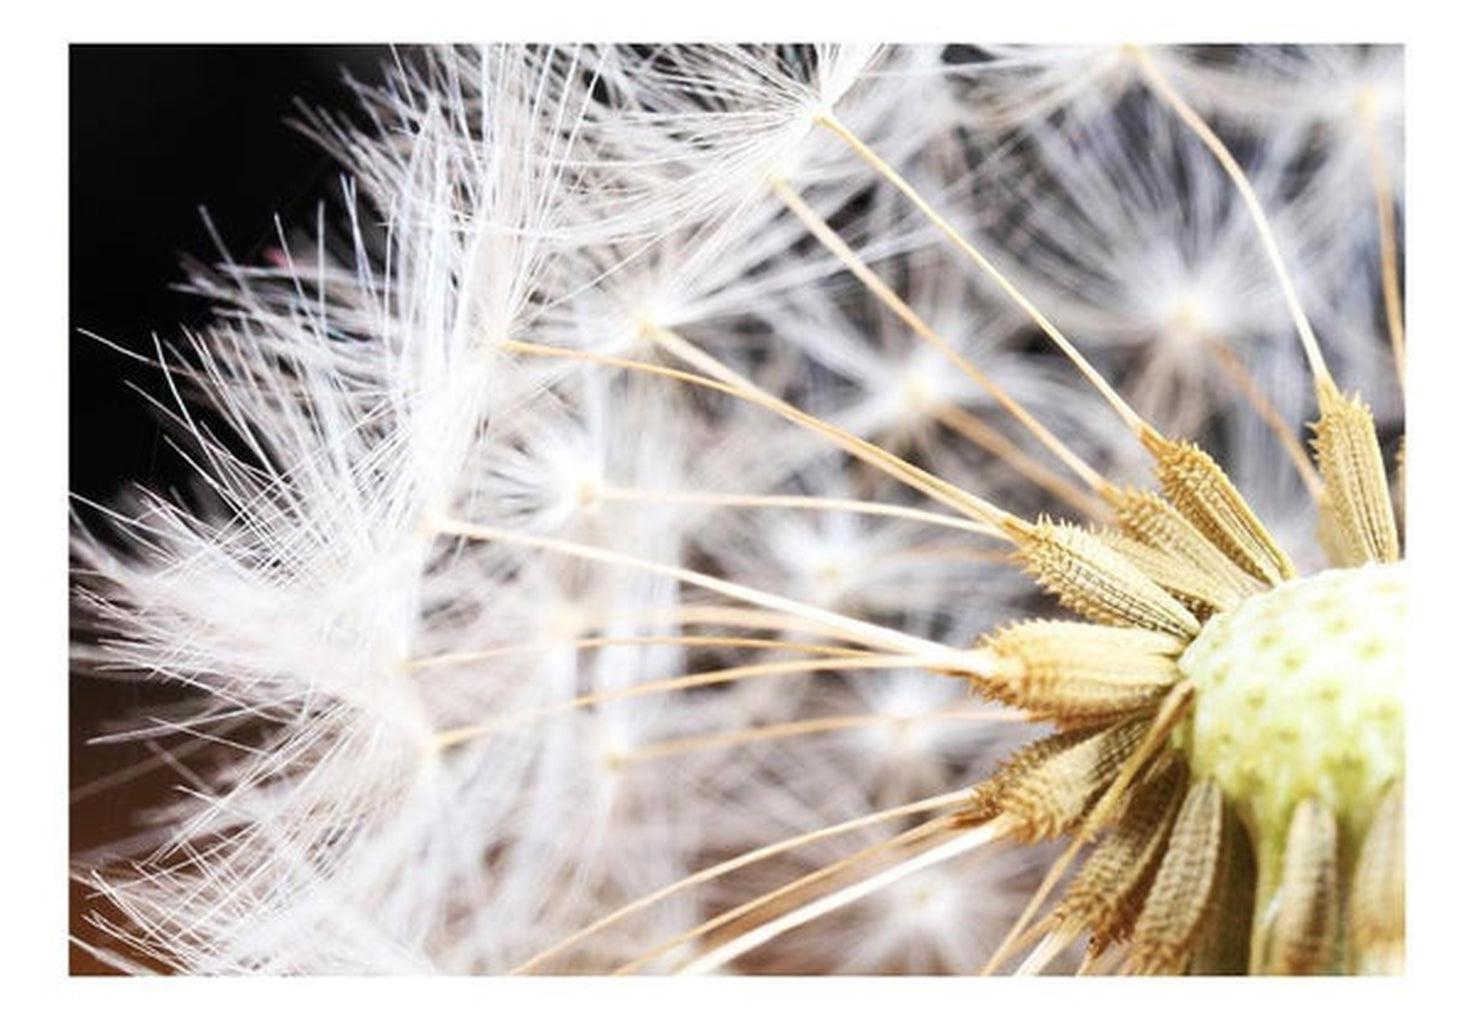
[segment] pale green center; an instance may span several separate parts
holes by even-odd
[[[1181,731],[1195,774],[1212,776],[1261,837],[1282,832],[1296,802],[1311,795],[1325,804],[1353,832],[1362,832],[1383,788],[1403,775],[1403,700],[1406,672],[1407,573],[1403,563],[1328,571],[1280,586],[1210,620],[1179,661],[1183,674],[1198,686],[1192,721]]]

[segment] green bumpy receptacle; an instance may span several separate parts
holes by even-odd
[[[1404,691],[1406,671],[1407,572],[1402,562],[1328,571],[1282,585],[1210,620],[1179,661],[1183,674],[1198,686],[1192,717],[1179,734],[1188,749],[1193,773],[1212,777],[1240,810],[1260,850],[1279,847],[1294,806],[1305,797],[1316,797],[1335,814],[1352,843],[1365,831],[1383,789],[1404,775]]]

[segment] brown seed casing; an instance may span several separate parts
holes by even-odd
[[[989,777],[973,788],[971,804],[957,814],[957,819],[967,824],[980,824],[995,818],[1004,808],[1004,794],[1009,785],[1055,756],[1102,732],[1100,727],[1074,729],[1048,735],[1032,742],[1015,751],[998,766]]]
[[[1044,516],[1031,526],[1020,521],[1004,524],[1015,545],[1024,568],[1065,606],[1096,622],[1125,627],[1139,627],[1171,634],[1188,639],[1199,633],[1200,625],[1194,615],[1124,557],[1093,534],[1074,525],[1053,522]]]
[[[1241,975],[1249,971],[1254,899],[1257,886],[1255,862],[1251,836],[1237,812],[1227,807],[1222,844],[1221,875],[1202,934],[1191,956],[1189,973],[1201,975]]]
[[[1089,951],[1094,956],[1128,935],[1143,905],[1150,883],[1164,853],[1168,837],[1187,788],[1187,773],[1181,760],[1175,758],[1129,797],[1116,828],[1100,841],[1059,903],[1055,915],[1061,928],[1070,931],[1091,931]]]
[[[1275,917],[1270,918],[1261,970],[1267,974],[1300,975],[1325,973],[1333,966],[1339,941],[1338,827],[1331,811],[1316,799],[1308,798],[1296,804],[1284,846]]]
[[[1381,800],[1360,849],[1348,902],[1349,958],[1357,974],[1400,974],[1403,969],[1405,929],[1405,868],[1403,787],[1397,784]]]
[[[1341,566],[1355,566],[1370,562],[1388,563],[1399,559],[1399,541],[1383,458],[1370,409],[1356,396],[1346,396],[1333,387],[1320,385],[1318,393],[1322,416],[1314,425],[1313,447],[1324,482],[1326,520],[1338,533],[1330,544],[1342,559]]]
[[[1173,554],[1153,547],[1119,532],[1101,530],[1094,533],[1101,541],[1126,559],[1183,605],[1202,622],[1221,612],[1229,611],[1242,601],[1243,596],[1196,569]]]
[[[984,694],[1064,725],[1091,724],[1126,713],[1137,712],[1156,702],[1179,677],[1176,659],[1184,643],[1172,635],[1144,630],[1065,621],[1033,620],[1008,626],[985,639],[984,646],[1001,661],[995,674],[972,682]]]
[[[1261,584],[1238,566],[1158,493],[1135,489],[1106,486],[1102,495],[1113,510],[1117,524],[1123,535],[1153,550],[1155,561],[1169,565],[1170,575],[1190,579],[1191,589],[1181,589],[1181,593],[1196,596],[1215,611],[1224,611],[1261,590]],[[1167,588],[1175,589],[1141,562],[1140,567]]]
[[[1325,498],[1318,508],[1318,517],[1315,535],[1320,547],[1324,551],[1328,563],[1335,566],[1345,566],[1354,560],[1355,554],[1351,546],[1351,539],[1337,520],[1337,516],[1331,504],[1327,502]]]
[[[1402,434],[1396,450],[1395,461],[1394,479],[1392,490],[1395,510],[1398,516],[1402,534],[1406,511],[1406,436]]]
[[[1134,939],[1125,966],[1129,972],[1143,974],[1179,974],[1186,968],[1212,910],[1216,891],[1222,874],[1225,803],[1219,788],[1207,779],[1192,785],[1171,831],[1168,846],[1134,929]]]
[[[1016,822],[1013,835],[1026,843],[1053,838],[1076,827],[1114,779],[1149,727],[1149,718],[1133,719],[1100,729],[1071,730],[1045,738],[1020,750],[975,790],[973,804],[957,818],[964,824],[978,824],[1004,814]]]
[[[1295,575],[1293,566],[1218,464],[1203,450],[1191,442],[1165,439],[1156,433],[1145,431],[1142,441],[1156,460],[1156,472],[1166,499],[1207,539],[1250,575],[1272,586]]]

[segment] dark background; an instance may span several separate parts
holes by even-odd
[[[125,349],[150,354],[153,332],[166,341],[206,319],[205,303],[177,290],[184,255],[212,263],[219,258],[199,210],[205,208],[231,255],[245,263],[274,239],[273,215],[290,223],[310,223],[317,201],[331,192],[337,169],[314,143],[288,125],[297,101],[343,111],[356,103],[343,77],[374,81],[390,53],[382,46],[73,46],[69,62],[70,271],[69,276],[69,483],[77,512],[88,518],[86,499],[109,505],[130,481],[167,489],[185,478],[183,462],[165,445],[157,414],[128,383],[165,400],[168,392],[159,373],[80,333],[86,329]],[[151,754],[139,744],[91,744],[111,723],[147,715],[148,709],[178,696],[165,688],[78,675],[70,684],[70,845],[80,861],[88,851],[133,832],[142,810],[164,798],[177,778],[164,769],[98,788]],[[82,917],[103,905],[76,881],[71,886],[71,930],[91,943],[108,944]],[[112,969],[73,945],[70,962],[72,973],[106,973]]]
[[[171,289],[181,280],[180,261],[187,254],[212,263],[218,257],[199,210],[205,207],[232,255],[244,261],[273,238],[272,215],[304,223],[331,185],[336,168],[315,144],[287,124],[296,102],[345,110],[355,103],[342,75],[373,81],[389,52],[381,46],[230,46],[74,46],[70,52],[70,351],[69,394],[74,422],[69,439],[70,487],[78,495],[107,503],[126,480],[167,484],[179,469],[160,454],[155,415],[123,383],[130,379],[156,393],[157,374],[76,331],[90,330],[127,349],[149,353],[152,331],[167,339],[204,318],[202,302]]]

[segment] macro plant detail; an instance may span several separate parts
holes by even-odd
[[[1387,470],[1373,405],[1399,405],[1405,358],[1397,247],[1399,51],[1373,47],[879,47],[822,45],[453,48],[405,55],[381,87],[363,86],[364,120],[313,114],[304,126],[344,163],[341,223],[281,241],[270,265],[197,271],[190,284],[220,308],[209,331],[156,354],[176,402],[170,413],[206,491],[192,500],[145,493],[75,533],[79,604],[96,632],[74,655],[83,666],[178,684],[179,709],[120,735],[173,743],[156,757],[194,790],[158,813],[143,852],[78,867],[105,900],[96,951],[122,969],[200,972],[760,972],[1399,973],[1404,957],[1403,765],[1407,580],[1396,516],[1404,469]]]

